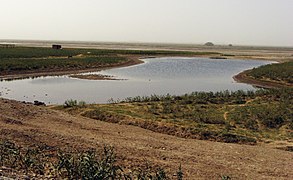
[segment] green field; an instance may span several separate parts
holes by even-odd
[[[256,79],[265,80],[274,81],[292,84],[293,82],[293,61],[291,61],[287,62],[278,64],[273,64],[262,66],[258,68],[254,68],[253,70],[249,71],[248,75]]]
[[[132,56],[136,55],[143,56],[149,56],[164,55],[168,56],[175,55],[182,55],[186,56],[193,55],[215,55],[220,53],[208,52],[196,52],[174,51],[153,51],[131,50],[113,50],[91,49],[62,49],[58,50],[50,48],[19,47],[14,48],[0,48],[0,74],[13,74],[13,73],[37,71],[72,70],[79,69],[98,68],[112,66],[125,62],[129,61],[128,56]]]
[[[36,59],[32,58],[26,59],[21,58],[13,59],[4,59],[0,60],[0,71],[2,71],[2,73],[9,72],[33,70],[46,70],[73,69],[96,68],[102,67],[113,64],[127,61],[128,60],[124,57],[106,56],[96,57],[86,56],[88,57],[76,58],[56,58]]]
[[[198,52],[176,51],[167,51],[155,50],[157,51],[151,50],[128,50],[96,49],[79,49],[75,48],[69,49],[60,49],[58,50],[50,48],[28,47],[5,48],[0,48],[0,59],[11,58],[31,58],[50,57],[75,56],[80,54],[89,55],[99,56],[106,55],[108,56],[120,54],[129,55],[184,55],[214,55],[219,54],[221,53],[211,52]]]

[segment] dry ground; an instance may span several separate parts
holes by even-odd
[[[254,146],[222,143],[179,138],[154,132],[136,127],[131,126],[107,123],[82,117],[74,117],[63,112],[57,111],[44,107],[39,107],[10,100],[0,99],[0,138],[13,140],[18,144],[26,146],[35,143],[45,143],[50,146],[65,147],[80,149],[90,147],[100,147],[104,144],[111,145],[115,147],[120,163],[127,166],[135,166],[145,162],[147,160],[154,164],[162,166],[166,168],[168,172],[175,173],[180,163],[182,164],[184,173],[186,179],[220,179],[220,175],[228,175],[234,179],[293,179],[293,153],[286,151],[275,149],[268,146]]]

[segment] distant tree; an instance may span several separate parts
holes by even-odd
[[[207,42],[206,44],[205,42],[205,46],[213,46],[215,45],[211,42]]]

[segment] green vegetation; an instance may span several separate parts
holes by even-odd
[[[222,175],[221,178],[223,180],[231,180],[232,178],[230,176]]]
[[[211,52],[197,52],[177,51],[173,51],[151,50],[114,50],[108,49],[110,50],[104,49],[76,49],[78,48],[70,49],[62,49],[58,50],[50,48],[44,48],[24,47],[19,47],[15,48],[0,48],[0,59],[4,59],[9,58],[7,59],[16,58],[31,58],[54,57],[59,57],[76,56],[81,54],[86,55],[91,55],[98,56],[107,55],[107,56],[111,55],[115,55],[119,54],[124,55],[179,55],[206,55],[219,54],[221,53]]]
[[[49,48],[16,47],[18,48],[0,48],[0,74],[12,74],[15,72],[19,73],[21,71],[44,71],[48,70],[55,71],[61,70],[80,69],[95,68],[106,67],[115,64],[119,64],[128,60],[126,56],[137,55],[149,56],[162,55],[207,55],[218,54],[220,53],[208,52],[196,52],[174,51],[153,51],[131,50],[111,50],[89,49],[62,49],[58,50]]]
[[[43,71],[48,69],[51,70],[73,69],[92,68],[97,68],[110,65],[115,63],[119,63],[123,61],[126,61],[126,58],[122,57],[86,57],[82,58],[59,58],[37,59],[20,59],[22,58],[14,59],[4,59],[0,60],[0,70],[2,73],[9,72],[13,72],[39,70]]]
[[[85,107],[86,103],[85,101],[79,101],[79,102],[76,100],[69,99],[71,100],[66,100],[63,105],[65,109],[66,108],[79,107]]]
[[[293,61],[291,61],[287,62],[278,64],[273,64],[262,66],[258,68],[254,68],[253,70],[249,71],[248,75],[256,79],[265,80],[275,81],[287,83],[292,84],[293,82]]]
[[[52,179],[126,179],[124,180],[138,179],[163,180],[171,178],[166,174],[165,170],[159,167],[151,167],[148,163],[132,170],[126,172],[126,169],[118,165],[117,159],[113,147],[105,146],[100,151],[92,149],[88,150],[70,151],[59,150],[49,146],[44,145],[27,148],[20,147],[12,142],[4,140],[6,141],[0,141],[0,166],[11,168],[19,173],[22,173],[36,178],[36,173],[42,180],[44,177]],[[182,170],[180,165],[177,175],[178,180],[183,178]]]
[[[161,96],[154,95],[149,97],[138,97],[128,98],[120,102],[104,105],[88,105],[82,110],[73,110],[70,108],[65,111],[72,113],[76,112],[90,118],[109,122],[129,124],[138,126],[155,131],[183,137],[202,139],[232,143],[239,143],[254,144],[258,141],[268,140],[281,140],[293,137],[293,96],[293,89],[292,89],[271,90],[245,91],[239,91],[231,92],[227,91],[212,93],[214,92],[196,92],[179,96],[173,96],[169,95]]]

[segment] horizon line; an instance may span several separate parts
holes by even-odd
[[[0,39],[0,43],[2,41],[22,41],[31,42],[35,41],[40,42],[56,42],[75,43],[93,43],[116,44],[138,44],[145,45],[149,44],[149,45],[153,44],[160,45],[190,45],[205,46],[205,43],[210,42],[211,42],[215,45],[213,46],[228,46],[231,44],[232,46],[239,47],[270,47],[275,48],[273,47],[286,48],[293,48],[293,45],[255,45],[243,44],[223,43],[214,43],[213,41],[209,41],[196,43],[191,43],[167,42],[157,42],[137,41],[107,41],[87,40],[57,40],[49,39],[51,40],[37,39]]]

